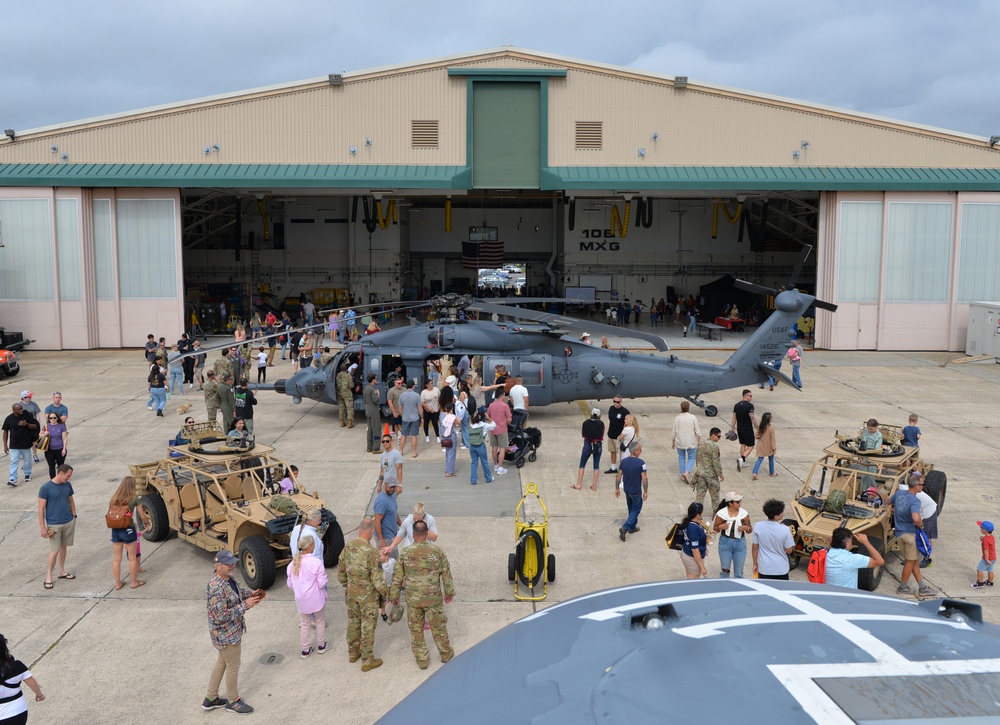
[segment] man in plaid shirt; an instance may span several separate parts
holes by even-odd
[[[204,710],[211,710],[221,707],[238,714],[250,714],[254,710],[238,695],[238,676],[240,665],[242,636],[246,629],[244,617],[245,612],[260,602],[263,595],[239,586],[232,577],[238,561],[231,551],[225,550],[215,554],[215,574],[207,585],[207,610],[210,634],[213,645],[219,652],[217,661],[211,673],[207,695],[202,705]],[[219,688],[224,674],[226,678],[228,700],[219,696]]]

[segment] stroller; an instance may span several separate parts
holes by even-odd
[[[517,468],[522,468],[525,464],[525,459],[531,463],[537,460],[537,450],[541,445],[541,432],[538,428],[515,425],[516,420],[507,426],[509,443],[504,455],[504,461],[513,461]]]

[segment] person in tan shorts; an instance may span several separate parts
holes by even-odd
[[[41,537],[49,540],[50,546],[47,565],[47,576],[44,583],[44,589],[53,589],[53,572],[58,563],[58,579],[72,580],[76,577],[65,570],[65,563],[68,547],[74,543],[75,523],[77,517],[72,485],[70,481],[73,471],[72,465],[63,464],[58,467],[55,477],[41,486],[38,495],[38,517]]]

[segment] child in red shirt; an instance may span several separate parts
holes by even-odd
[[[996,546],[993,534],[994,524],[988,521],[978,521],[982,534],[981,538],[982,546],[982,557],[977,566],[977,581],[970,586],[975,589],[994,586],[994,567],[996,559]],[[983,577],[984,573],[988,573],[988,578],[985,582]]]

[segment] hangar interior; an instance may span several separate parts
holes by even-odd
[[[796,284],[839,306],[837,313],[817,312],[815,345],[832,349],[963,349],[970,301],[1000,299],[1000,153],[996,140],[706,83],[509,47],[324,77],[29,130],[10,129],[0,141],[0,320],[14,320],[45,349],[141,346],[147,332],[180,333],[197,309],[209,328],[220,301],[243,311],[261,291],[283,298],[313,293],[319,306],[392,300],[428,293],[472,288],[488,248],[491,262],[523,264],[526,292],[564,296],[592,287],[598,299],[668,300],[731,274],[772,288],[788,282],[803,243],[815,247]]]

